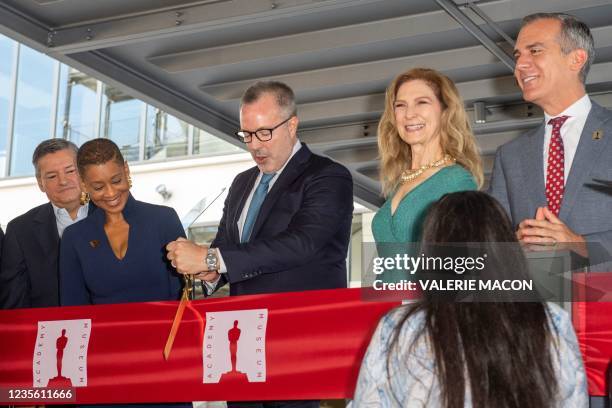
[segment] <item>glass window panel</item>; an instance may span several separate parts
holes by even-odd
[[[113,87],[106,86],[103,96],[103,118],[102,137],[106,137],[113,140],[120,148],[125,159],[130,162],[134,162],[139,160],[139,138],[140,118],[142,107],[144,103],[136,99]]]
[[[67,100],[68,88],[67,84],[71,68],[64,64],[60,64],[58,99],[57,113],[56,128],[55,132],[57,138],[67,138],[68,111],[66,111],[67,105]]]
[[[9,103],[11,96],[12,72],[14,52],[16,45],[14,41],[0,34],[0,177],[4,176],[6,165],[6,149],[8,137],[8,127]]]
[[[58,107],[58,115],[57,122],[59,127],[55,137],[69,139],[79,146],[85,142],[96,137],[96,126],[98,114],[97,89],[97,80],[82,73],[72,68],[62,66],[60,73],[60,85]]]
[[[51,104],[53,93],[54,60],[25,46],[21,46],[20,55],[16,101],[15,119],[10,171],[10,175],[26,175],[33,174],[33,167],[31,163],[31,157],[34,149],[39,142],[50,137],[49,132],[51,124]]]
[[[244,152],[245,150],[210,134],[200,129],[196,129],[194,133],[194,139],[193,144],[194,154],[206,156],[214,156]]]
[[[148,105],[147,114],[146,143],[145,148],[145,160],[154,159],[162,159],[187,155],[188,145],[188,135],[189,125],[185,122],[154,107]]]

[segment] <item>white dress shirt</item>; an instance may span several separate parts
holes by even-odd
[[[51,203],[53,207],[59,237],[61,238],[66,227],[67,227],[87,217],[89,208],[89,203],[84,205],[80,206],[77,212],[76,218],[73,220],[66,209],[58,207],[55,204]]]
[[[546,184],[546,180],[549,148],[552,133],[552,126],[548,123],[550,119],[565,115],[569,117],[564,123],[560,131],[564,149],[564,181],[567,182],[571,167],[583,129],[592,106],[589,96],[585,94],[584,96],[571,105],[566,110],[555,116],[551,116],[544,111],[545,125],[543,163],[544,173],[544,180]]]

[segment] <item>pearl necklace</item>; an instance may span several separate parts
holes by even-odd
[[[456,159],[446,153],[443,158],[434,162],[423,165],[417,169],[407,169],[403,171],[400,177],[400,183],[403,184],[410,181],[414,180],[424,173],[428,169],[440,167],[448,163],[455,163]]]

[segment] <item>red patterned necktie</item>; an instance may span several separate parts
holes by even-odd
[[[561,115],[560,117],[550,119],[548,123],[552,125],[552,134],[549,146],[546,179],[546,193],[547,203],[549,210],[558,216],[564,193],[564,148],[560,130],[565,121],[570,117]]]

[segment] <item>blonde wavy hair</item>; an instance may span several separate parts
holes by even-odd
[[[380,179],[385,197],[392,193],[398,187],[400,178],[403,171],[411,166],[411,147],[400,138],[395,120],[394,103],[398,90],[404,83],[414,80],[422,80],[431,88],[441,104],[443,109],[440,124],[440,137],[443,153],[448,154],[455,158],[457,162],[472,174],[479,188],[483,185],[484,177],[481,156],[462,101],[455,85],[449,78],[435,70],[426,68],[414,68],[396,77],[386,90],[385,109],[378,125],[378,145],[381,163],[380,174]]]

